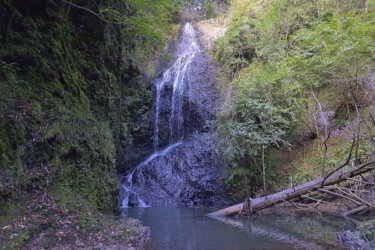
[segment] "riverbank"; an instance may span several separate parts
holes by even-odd
[[[150,240],[150,231],[148,227],[144,227],[135,219],[102,214],[88,207],[79,197],[69,193],[64,193],[59,190],[55,190],[51,193],[38,192],[36,191],[29,194],[20,196],[15,199],[0,204],[0,249],[113,249],[143,249],[144,244]]]

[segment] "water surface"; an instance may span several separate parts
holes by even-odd
[[[349,249],[348,246],[338,244],[336,237],[338,233],[344,230],[353,228],[351,222],[336,217],[322,216],[311,214],[277,215],[271,215],[242,220],[224,217],[211,218],[204,215],[210,210],[204,209],[195,209],[183,207],[159,207],[141,208],[138,207],[134,208],[124,209],[124,214],[140,220],[145,225],[151,227],[152,235],[152,242],[145,248],[152,250],[157,249],[190,250],[203,249],[227,250],[270,249]]]

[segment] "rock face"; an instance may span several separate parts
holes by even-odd
[[[217,100],[216,83],[216,71],[213,60],[204,53],[206,52],[201,52],[194,58],[187,83],[187,100],[185,103],[185,107],[186,127],[188,134],[195,132],[210,132],[209,126],[207,126],[210,121],[214,121],[217,109],[217,105],[216,100]]]
[[[216,81],[216,75],[215,68],[213,65],[213,60],[206,55],[205,52],[199,52],[192,60],[189,70],[187,73],[188,75],[184,82],[185,88],[181,97],[182,101],[183,123],[183,135],[187,137],[194,132],[207,132],[211,131],[207,126],[210,122],[215,120],[215,115],[217,108],[216,101],[217,95],[215,87]],[[161,93],[159,112],[160,112],[159,131],[159,148],[165,147],[173,141],[170,137],[171,135],[171,120],[172,106],[173,84],[173,79],[170,82],[166,83]]]
[[[190,206],[203,205],[217,205],[223,202],[223,198],[220,194],[224,191],[218,167],[220,166],[220,157],[216,154],[214,150],[211,136],[209,134],[195,133],[189,140],[176,147],[174,150],[164,156],[156,158],[148,164],[139,168],[133,175],[133,190],[137,192],[148,205],[186,205]]]
[[[228,25],[228,20],[226,17],[225,19],[218,17],[220,18],[214,18],[206,20],[203,20],[197,23],[197,28],[201,34],[199,38],[202,45],[207,51],[211,51],[212,50],[216,40],[224,35],[227,29]]]
[[[161,78],[156,80],[155,103],[154,154],[151,155],[124,179],[125,196],[123,206],[137,206],[144,202],[148,205],[187,205],[191,206],[202,205],[217,205],[223,202],[222,192],[226,189],[220,173],[222,159],[215,151],[214,123],[217,106],[216,80],[217,76],[213,60],[203,51],[199,47],[195,32],[190,23],[186,24],[182,31],[180,41],[171,67],[165,71]]]

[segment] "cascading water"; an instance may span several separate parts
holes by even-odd
[[[172,144],[163,150],[158,152],[156,152],[151,155],[143,162],[135,167],[135,168],[126,178],[126,180],[123,186],[125,193],[124,198],[122,203],[122,207],[125,208],[129,207],[129,197],[130,195],[134,195],[137,197],[138,203],[137,205],[140,207],[148,207],[148,206],[139,196],[136,192],[131,190],[133,183],[133,175],[135,171],[142,167],[146,166],[149,162],[158,157],[163,156],[172,151],[173,149],[182,144],[182,141],[179,141],[179,142]]]
[[[172,111],[170,121],[170,144],[174,141],[181,140],[184,135],[183,122],[184,124],[184,118],[182,110],[183,102],[183,96],[186,85],[185,80],[188,70],[193,58],[195,57],[196,53],[200,52],[199,47],[197,43],[195,32],[191,24],[187,23],[184,28],[183,33],[182,40],[180,44],[180,50],[179,57],[176,62],[172,67],[172,69],[175,73],[175,76],[173,86],[172,107]]]
[[[170,68],[165,71],[161,80],[156,85],[155,121],[154,138],[154,149],[158,148],[160,139],[159,135],[160,117],[160,103],[161,95],[167,83],[169,83],[173,78],[173,92],[171,104],[171,115],[169,121],[169,130],[170,134],[169,139],[169,144],[183,139],[184,131],[183,127],[184,121],[183,111],[182,113],[184,91],[186,87],[185,80],[190,66],[194,57],[200,50],[196,39],[196,35],[191,23],[187,23],[184,27],[179,47],[177,52],[178,56],[174,64]]]
[[[125,192],[122,207],[129,207],[130,199],[129,201],[130,196],[135,196],[138,204],[134,204],[134,202],[130,205],[135,205],[143,207],[147,207],[147,204],[140,198],[138,193],[132,189],[133,183],[133,176],[136,171],[144,167],[153,160],[158,157],[163,156],[170,152],[181,144],[184,137],[184,116],[183,112],[184,92],[186,88],[186,84],[185,80],[193,59],[200,50],[197,42],[196,35],[191,23],[185,23],[177,52],[177,58],[172,66],[164,72],[163,77],[156,84],[155,118],[154,137],[154,153],[148,157],[145,161],[138,165],[126,178],[126,180],[123,186]],[[164,149],[158,152],[160,145],[160,115],[162,94],[167,84],[172,82],[173,91],[171,101],[169,124],[169,145]]]

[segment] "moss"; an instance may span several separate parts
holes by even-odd
[[[23,231],[23,232],[12,234],[13,238],[12,242],[10,246],[13,249],[23,249],[25,245],[29,239],[30,237],[28,232],[27,231]]]
[[[32,114],[35,116],[42,116],[43,112],[42,111],[42,107],[40,103],[36,101],[35,100],[32,104]]]
[[[16,209],[18,209],[20,205],[14,201],[5,203],[0,202],[1,209],[0,212],[0,227],[3,227],[8,225],[14,221],[15,219],[15,215]]]
[[[136,233],[135,231],[131,229],[127,229],[123,234],[123,239],[126,241],[130,239],[130,238],[135,236],[137,235],[137,231]]]
[[[4,165],[5,161],[5,155],[8,147],[6,143],[5,144],[5,140],[3,140],[3,137],[0,137],[0,167]]]
[[[131,167],[148,153],[144,148],[152,144],[152,123],[152,89],[133,62],[136,53],[132,44],[127,41],[119,30],[75,9],[67,12],[63,4],[53,4],[45,0],[37,2],[43,5],[36,11],[26,10],[33,5],[15,5],[14,10],[19,10],[19,15],[12,20],[11,31],[7,42],[0,43],[0,91],[2,95],[0,99],[0,169],[4,174],[0,176],[0,196],[10,198],[35,189],[48,189],[53,182],[77,194],[91,206],[101,211],[110,212],[119,208],[119,179],[116,173],[124,171],[124,166]],[[132,152],[126,149],[141,141],[141,145]],[[7,24],[7,15],[0,11],[0,20]]]

